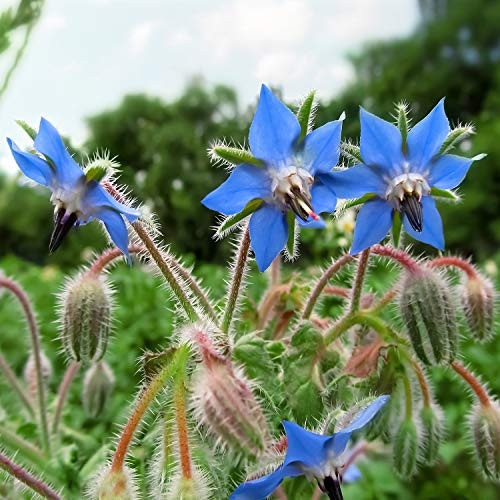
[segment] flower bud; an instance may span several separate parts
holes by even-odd
[[[84,377],[82,398],[83,406],[88,415],[94,418],[100,414],[104,408],[109,398],[113,388],[114,382],[114,376],[108,364],[103,360],[92,365],[86,372]]]
[[[492,402],[490,406],[481,405],[477,405],[473,410],[470,420],[470,426],[474,445],[477,457],[482,471],[487,478],[496,482],[500,482],[500,408],[497,402]]]
[[[209,492],[210,488],[208,487],[206,478],[200,472],[196,467],[191,470],[191,478],[183,477],[180,473],[176,473],[173,477],[167,484],[165,489],[154,498],[159,498],[167,500],[204,500],[210,498]]]
[[[98,275],[85,273],[68,282],[61,298],[62,311],[61,330],[61,336],[64,350],[71,359],[85,363],[99,360],[104,356],[107,346],[110,329],[112,304],[110,288],[104,278]]]
[[[400,311],[410,337],[414,351],[423,363],[432,365],[453,360],[455,356],[457,347],[457,332],[458,328],[454,306],[450,288],[444,279],[436,273],[428,269],[421,269],[421,272],[408,272],[402,284],[400,300]]]
[[[38,396],[37,379],[37,374],[34,354],[32,352],[29,356],[24,368],[24,377],[31,399],[36,400]],[[52,366],[48,357],[42,352],[40,352],[40,359],[43,384],[47,387],[47,386],[52,374]]]
[[[466,278],[461,287],[461,297],[466,319],[472,334],[478,341],[488,341],[494,334],[494,311],[495,297],[494,288],[490,280],[478,274],[473,278]]]
[[[406,418],[401,424],[394,438],[393,447],[393,465],[396,471],[401,477],[406,478],[413,476],[416,471],[417,467],[418,439],[418,435],[415,423],[410,419]]]
[[[125,469],[114,471],[109,468],[99,480],[97,487],[97,495],[92,495],[92,498],[96,496],[100,500],[135,500],[137,497],[136,488],[133,482],[130,471]]]
[[[434,404],[423,406],[420,415],[423,433],[420,446],[420,459],[421,463],[427,466],[432,465],[436,462],[438,454],[440,442],[442,441],[444,431],[442,413],[440,407]]]

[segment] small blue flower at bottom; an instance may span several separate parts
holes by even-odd
[[[295,114],[272,93],[266,86],[262,85],[258,106],[250,128],[249,143],[252,154],[263,163],[262,167],[244,163],[236,166],[228,179],[220,186],[205,197],[202,202],[206,207],[226,215],[233,215],[241,212],[251,200],[262,200],[262,204],[251,216],[249,226],[251,244],[260,271],[264,271],[284,248],[288,238],[287,214],[291,209],[300,225],[308,227],[325,227],[325,222],[317,215],[324,212],[333,212],[336,205],[336,197],[332,188],[327,187],[324,181],[338,161],[342,120],[332,121],[309,133],[300,141],[301,127]]]
[[[414,238],[442,250],[445,245],[441,218],[431,192],[432,188],[444,190],[453,189],[461,183],[473,162],[483,157],[466,158],[450,154],[440,154],[441,148],[451,129],[444,110],[443,98],[427,116],[410,129],[405,141],[398,127],[360,108],[361,133],[360,150],[363,163],[334,173],[325,180],[340,198],[348,199],[373,194],[372,198],[365,202],[358,213],[351,253],[356,254],[382,240],[390,230],[395,212],[400,212],[405,231]]]
[[[292,422],[284,421],[283,425],[285,429],[288,445],[283,464],[273,472],[260,478],[241,484],[232,494],[229,500],[257,500],[266,498],[278,487],[285,477],[295,477],[303,475],[309,478],[315,478],[321,489],[333,499],[341,499],[340,481],[339,470],[344,464],[343,454],[353,432],[357,431],[368,424],[388,401],[389,396],[385,395],[377,398],[368,406],[356,414],[348,426],[329,436],[314,433],[306,430]],[[357,476],[354,469],[352,475]]]
[[[71,228],[80,225],[85,224],[95,218],[103,222],[113,242],[127,258],[130,264],[130,257],[128,253],[128,231],[123,216],[130,222],[134,221],[141,215],[138,211],[115,200],[100,183],[93,179],[88,179],[85,173],[68,152],[58,132],[50,122],[43,118],[40,122],[39,131],[34,142],[34,148],[40,155],[23,152],[11,139],[6,139],[15,160],[23,174],[38,183],[47,187],[52,191],[51,202],[55,206],[54,229],[49,246],[51,252],[56,251]]]

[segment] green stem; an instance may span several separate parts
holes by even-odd
[[[356,276],[353,289],[350,311],[352,313],[356,312],[359,308],[364,279],[370,254],[370,247],[362,252],[360,257],[358,261],[358,264]]]
[[[3,355],[0,352],[0,369],[4,374],[10,385],[19,397],[20,400],[24,405],[32,417],[35,416],[35,412],[30,400],[27,396],[25,391],[18,380],[15,374],[10,367]]]
[[[410,420],[412,419],[413,411],[413,403],[411,385],[410,380],[405,369],[403,376],[403,381],[405,393],[405,417]]]

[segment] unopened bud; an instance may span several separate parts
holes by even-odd
[[[103,410],[109,398],[113,388],[114,382],[114,376],[108,364],[103,360],[92,365],[86,372],[84,377],[82,399],[84,410],[93,418],[97,417]]]
[[[210,498],[209,492],[210,488],[208,487],[206,478],[200,472],[197,468],[191,469],[191,478],[183,477],[180,473],[176,473],[167,485],[167,488],[156,498],[161,498],[167,500],[205,500]]]
[[[134,485],[130,471],[124,469],[115,471],[109,470],[101,477],[97,486],[97,498],[100,500],[135,500],[137,497],[136,488]]]
[[[24,379],[26,383],[30,397],[34,400],[36,400],[38,392],[37,381],[37,372],[34,354],[31,353],[24,367]],[[42,352],[40,352],[40,356],[42,380],[45,386],[47,386],[52,374],[52,366],[48,357]]]
[[[428,269],[423,269],[419,272],[408,272],[402,284],[400,300],[400,310],[415,352],[422,362],[431,365],[454,360],[457,347],[457,321],[451,291],[445,280],[435,272]]]
[[[478,341],[485,341],[490,339],[494,334],[494,316],[495,294],[493,285],[488,279],[478,274],[473,278],[466,278],[461,287],[461,297],[466,319],[472,334]]]
[[[437,459],[440,443],[443,438],[443,419],[441,409],[436,404],[423,406],[420,415],[422,426],[423,434],[420,447],[420,459],[421,463],[427,466],[435,463]]]
[[[110,330],[111,320],[112,300],[110,287],[102,276],[84,273],[78,276],[67,284],[64,292],[61,297],[62,312],[61,329],[61,337],[65,351],[71,359],[85,363],[99,360],[104,356],[107,346]]]
[[[403,421],[394,437],[393,448],[393,464],[396,471],[401,477],[406,478],[413,476],[416,471],[417,467],[418,441],[418,435],[415,423],[410,419],[407,418]]]
[[[492,402],[490,406],[481,405],[477,405],[473,410],[470,421],[470,426],[474,445],[477,457],[482,471],[487,478],[496,482],[500,482],[500,408],[497,402]]]

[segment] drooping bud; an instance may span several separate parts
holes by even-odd
[[[100,500],[135,500],[137,497],[137,490],[133,481],[132,474],[128,469],[124,469],[115,471],[108,469],[101,477],[98,482],[97,489],[97,495],[92,495],[92,497],[96,497]]]
[[[432,465],[436,462],[438,454],[440,442],[442,441],[444,432],[443,423],[443,418],[441,408],[434,403],[430,405],[424,405],[420,412],[420,418],[422,426],[423,434],[420,444],[420,459],[421,463],[427,466]]]
[[[393,465],[396,471],[401,477],[406,478],[413,476],[416,471],[417,467],[418,441],[418,435],[415,423],[407,417],[401,424],[397,432],[394,437],[393,448]]]
[[[173,500],[177,499],[188,500],[205,500],[210,498],[209,489],[206,479],[197,468],[192,468],[192,476],[188,478],[184,477],[179,473],[176,473],[166,486],[165,490],[154,498],[159,498],[167,500]]]
[[[194,331],[192,335],[198,343],[203,359],[203,364],[200,369],[194,391],[197,414],[199,418],[219,440],[230,448],[246,455],[259,456],[264,450],[268,449],[271,440],[267,422],[260,405],[256,399],[245,376],[233,367],[233,362],[216,352],[205,333],[200,331]]]
[[[24,367],[24,377],[28,390],[30,398],[36,400],[38,396],[36,363],[35,362],[35,358],[33,353],[31,353]],[[52,366],[48,357],[42,352],[40,352],[40,357],[42,377],[43,382],[46,388],[52,375]]]
[[[103,410],[111,394],[114,384],[114,377],[110,367],[105,361],[99,361],[91,366],[86,372],[84,377],[82,398],[83,406],[88,415],[94,418],[98,416]]]
[[[475,277],[466,277],[461,287],[461,297],[466,319],[472,334],[478,341],[488,341],[494,334],[494,316],[495,294],[493,285],[488,279],[477,273]]]
[[[72,280],[68,282],[61,297],[62,314],[61,325],[61,337],[66,354],[72,359],[86,363],[97,361],[103,357],[107,347],[111,324],[112,296],[110,288],[103,276],[87,273],[82,273]]]
[[[496,482],[500,482],[500,408],[497,402],[493,402],[489,406],[483,405],[478,405],[474,408],[469,422],[474,445],[477,458],[482,471],[487,478]]]
[[[429,269],[422,269],[418,272],[408,272],[402,284],[400,299],[400,308],[401,314],[411,340],[412,346],[420,360],[426,364],[436,364],[453,360],[455,356],[457,347],[457,321],[451,291],[445,280],[435,272]]]

